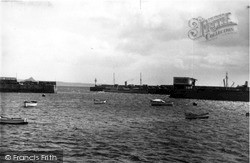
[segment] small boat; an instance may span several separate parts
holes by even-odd
[[[24,101],[24,107],[33,107],[37,106],[37,101]]]
[[[94,99],[94,104],[104,104],[108,101],[105,100]]]
[[[42,97],[45,97],[47,95],[43,94],[42,93]]]
[[[185,118],[188,119],[205,119],[209,118],[209,113],[196,114],[192,113],[185,113]]]
[[[197,106],[197,103],[193,102],[193,106]]]
[[[245,116],[249,116],[249,112],[245,114],[247,115]]]
[[[151,104],[151,106],[173,106],[174,103],[172,102],[165,102],[164,100],[160,99],[152,99],[154,100],[150,100]]]
[[[0,116],[0,124],[28,124],[26,117],[25,119],[19,118],[11,118]]]

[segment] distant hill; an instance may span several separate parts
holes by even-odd
[[[76,87],[90,87],[94,86],[94,84],[84,83],[77,83],[65,82],[57,81],[56,84],[57,82],[57,86],[61,86]]]
[[[22,81],[24,82],[27,81],[36,82],[36,80],[32,77],[29,78]]]

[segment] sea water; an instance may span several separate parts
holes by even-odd
[[[38,151],[51,150],[63,150],[63,162],[177,162],[205,162],[224,163],[249,162],[249,117],[244,116],[249,108],[249,102],[243,102],[217,101],[186,99],[172,99],[165,95],[90,92],[89,88],[79,87],[58,87],[58,94],[48,94],[44,97],[39,93],[1,93],[1,115],[12,117],[17,117],[28,118],[29,125],[1,125],[1,151],[11,150],[18,151],[34,150]],[[150,99],[158,98],[168,101],[174,101],[174,107],[168,106],[154,107],[150,105]],[[200,113],[209,113],[209,119],[186,120],[184,114],[185,112]],[[38,107],[24,108],[22,103],[26,100],[38,100]],[[93,99],[100,99],[107,100],[107,104],[95,105]],[[197,103],[197,107],[192,105],[193,101]]]

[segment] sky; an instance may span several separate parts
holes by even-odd
[[[0,76],[13,77],[20,79],[25,79],[32,77],[37,80],[89,83],[94,83],[95,77],[98,84],[113,84],[113,73],[115,73],[115,84],[122,84],[126,81],[130,84],[140,84],[140,72],[142,76],[142,83],[150,85],[168,85],[173,84],[173,77],[192,77],[198,79],[197,85],[222,86],[226,72],[228,72],[229,84],[242,85],[249,80],[249,17],[248,0],[171,0],[73,0],[1,0],[1,34]],[[188,37],[189,26],[188,22],[193,18],[201,17],[207,19],[227,12],[231,12],[231,20],[237,23],[237,31],[227,35],[219,36],[215,39],[209,41],[202,39],[193,40]]]

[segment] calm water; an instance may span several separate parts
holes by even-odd
[[[59,87],[58,94],[46,94],[46,97],[42,97],[42,94],[14,93],[1,93],[1,115],[27,118],[30,123],[27,125],[1,125],[1,150],[38,150],[42,151],[47,150],[63,150],[64,154],[64,162],[191,162],[219,162],[217,163],[249,162],[249,118],[244,115],[248,111],[249,103],[245,102],[231,102],[198,100],[178,99],[170,99],[166,96],[162,95],[134,94],[89,92],[89,88],[65,87]],[[184,116],[184,111],[201,112],[210,112],[210,119],[198,120],[186,120]],[[160,98],[167,101],[174,101],[175,107],[151,107],[149,101],[152,98]],[[26,100],[38,100],[38,106],[33,108],[24,108],[22,102]],[[108,100],[106,105],[93,105],[93,98],[104,99]],[[197,102],[199,106],[192,106],[192,102]]]

